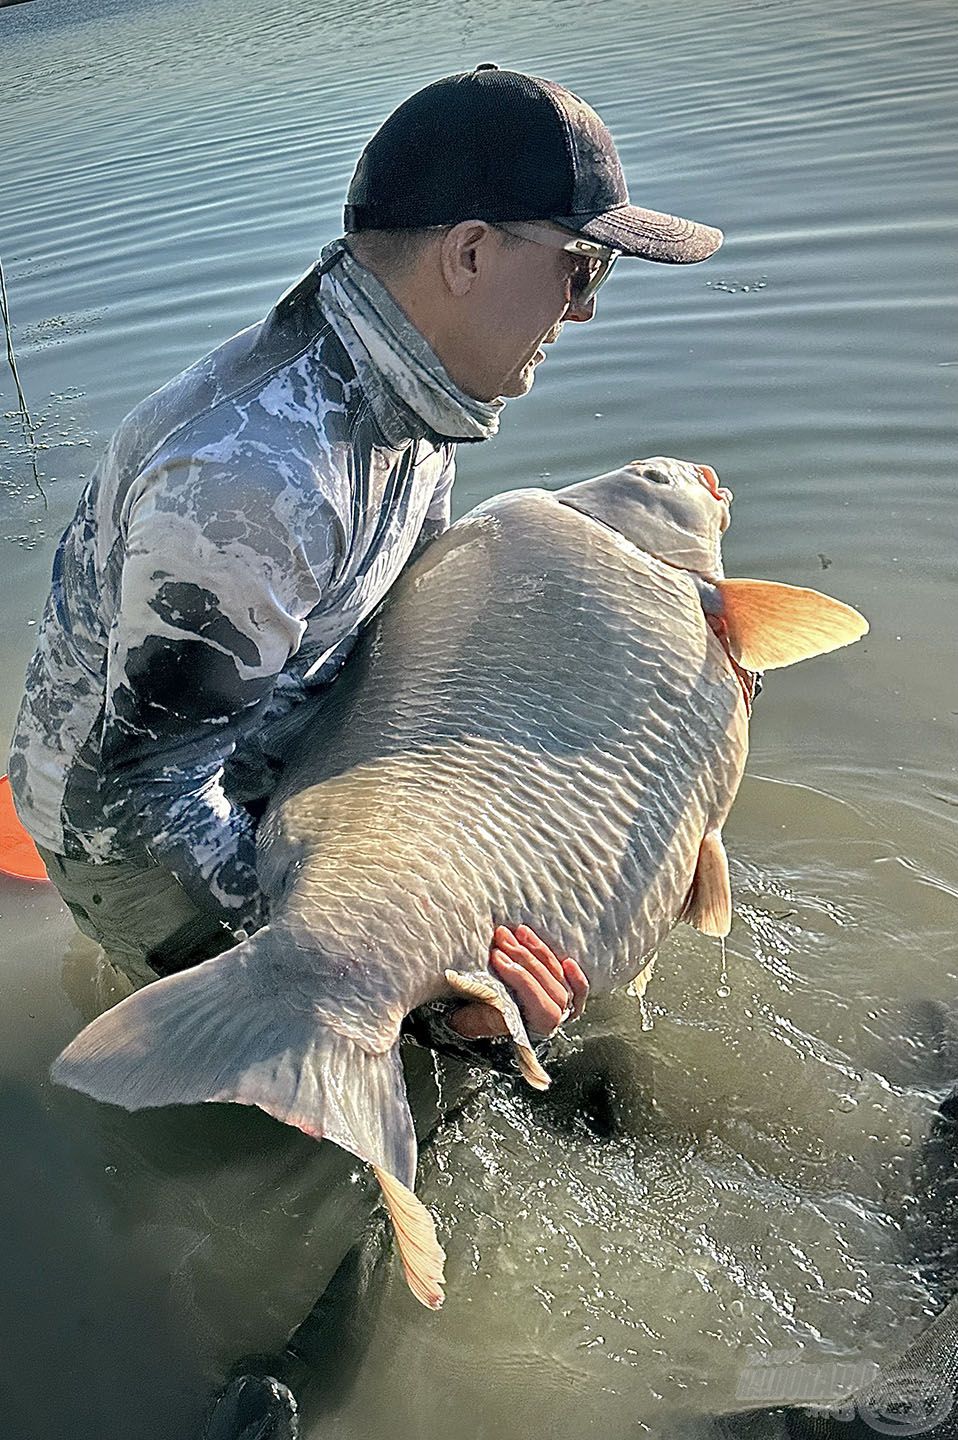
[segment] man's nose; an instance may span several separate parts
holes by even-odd
[[[584,323],[592,319],[595,313],[596,305],[596,297],[592,296],[584,305],[571,300],[562,320],[569,320],[579,323]]]

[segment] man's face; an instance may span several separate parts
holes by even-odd
[[[581,307],[573,299],[576,271],[583,261],[569,252],[506,235],[493,229],[488,236],[489,248],[480,281],[472,297],[470,334],[474,382],[468,389],[479,399],[522,396],[532,387],[537,366],[548,357],[545,348],[556,340],[566,319],[580,323],[590,320],[595,310],[594,298]]]

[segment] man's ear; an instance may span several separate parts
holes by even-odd
[[[479,277],[495,240],[493,229],[488,223],[477,220],[467,220],[459,223],[446,232],[441,243],[439,259],[444,280],[451,293],[459,298],[468,294]]]

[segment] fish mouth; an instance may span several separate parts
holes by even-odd
[[[711,466],[696,464],[694,467],[702,482],[714,498],[728,505],[732,504],[733,494],[727,487],[720,486],[717,474]]]

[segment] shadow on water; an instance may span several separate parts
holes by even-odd
[[[342,1410],[362,1376],[364,1365],[388,1291],[395,1260],[390,1230],[380,1208],[367,1222],[363,1234],[347,1253],[308,1317],[292,1335],[282,1354],[250,1356],[235,1369],[277,1375],[295,1394],[311,1427]],[[496,1078],[470,1071],[458,1062],[438,1062],[447,1072],[448,1084],[441,1082],[441,1095],[449,1098],[427,1134],[420,1128],[420,1155],[427,1153],[448,1123],[454,1123],[483,1090],[497,1083]],[[406,1063],[422,1064],[422,1054],[407,1043],[404,1048]]]
[[[0,1092],[0,1232],[4,1237],[4,1311],[16,1321],[6,1327],[0,1355],[0,1437],[4,1440],[48,1440],[69,1430],[70,1440],[102,1440],[109,1435],[128,1440],[157,1440],[157,1416],[163,1416],[163,1440],[195,1440],[208,1390],[187,1345],[185,1321],[148,1255],[124,1244],[121,1257],[102,1207],[96,1200],[89,1164],[69,1143],[35,1096],[10,1082]]]

